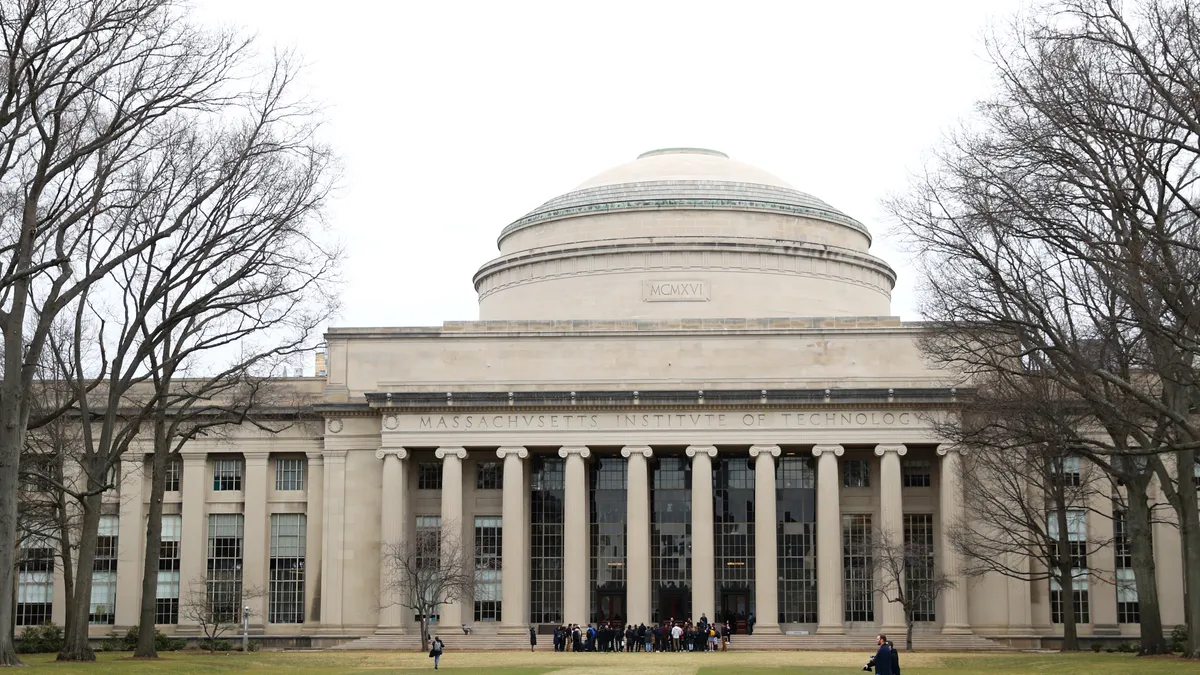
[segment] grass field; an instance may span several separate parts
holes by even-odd
[[[782,675],[796,673],[823,675],[858,673],[867,657],[864,653],[825,652],[734,652],[715,654],[586,654],[542,652],[535,654],[516,652],[449,652],[443,657],[441,669],[453,675],[623,675]],[[432,660],[423,655],[409,652],[262,652],[245,655],[234,653],[213,655],[175,652],[157,661],[135,661],[126,654],[100,654],[99,664],[57,664],[51,655],[28,656],[23,660],[33,667],[22,672],[101,675],[134,674],[257,674],[285,672],[291,675],[330,675],[347,673],[400,674],[432,672]],[[1058,675],[1153,675],[1183,673],[1200,675],[1200,662],[1186,662],[1173,658],[1138,658],[1117,654],[915,654],[901,655],[904,675],[1022,675],[1042,673]]]

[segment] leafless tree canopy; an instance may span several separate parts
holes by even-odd
[[[414,612],[421,625],[422,650],[428,649],[430,620],[439,615],[441,604],[471,600],[474,596],[476,581],[474,561],[465,548],[454,523],[443,523],[440,529],[418,529],[402,542],[383,545],[383,561],[386,574],[383,586],[395,603]]]
[[[954,582],[941,570],[936,570],[934,566],[935,552],[925,541],[915,538],[899,540],[889,531],[876,527],[872,533],[869,555],[879,584],[876,588],[886,603],[898,603],[904,610],[906,627],[906,650],[913,651],[913,631],[918,612],[925,608],[932,608],[944,591],[954,586]]]
[[[988,46],[996,69],[997,91],[952,135],[907,193],[889,206],[918,258],[924,280],[922,312],[932,321],[922,347],[933,361],[961,374],[979,389],[971,412],[989,409],[993,396],[1003,406],[1022,399],[1059,402],[1034,425],[1024,421],[1016,444],[1027,441],[1029,429],[1068,445],[1127,485],[1132,515],[1147,524],[1145,486],[1153,475],[1176,510],[1188,555],[1188,623],[1200,623],[1200,531],[1192,473],[1199,441],[1197,355],[1200,324],[1200,231],[1197,207],[1197,161],[1200,157],[1200,28],[1193,3],[1162,0],[1122,3],[1111,0],[1058,0],[1041,5],[995,34]],[[1200,641],[1194,637],[1188,653],[1200,656]],[[1143,645],[1163,640],[1144,631]]]
[[[266,593],[262,588],[239,585],[236,597],[218,589],[202,577],[188,581],[183,595],[181,599],[180,612],[181,617],[198,626],[207,639],[207,645],[211,651],[215,651],[215,642],[224,636],[238,630],[245,614],[243,603],[252,599],[261,597]]]

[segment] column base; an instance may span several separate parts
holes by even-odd
[[[969,626],[965,625],[947,625],[942,628],[941,635],[972,635],[973,633]]]
[[[395,626],[381,626],[376,629],[374,635],[406,635],[407,631],[405,627]]]
[[[846,632],[845,626],[839,624],[837,625],[819,625],[816,630],[816,635],[844,635]]]
[[[757,635],[761,633],[766,634],[783,634],[780,626],[776,624],[765,624],[755,623],[754,628],[754,634]]]
[[[497,630],[497,635],[502,636],[517,636],[519,635],[528,638],[528,627],[520,625],[510,626],[500,625]]]

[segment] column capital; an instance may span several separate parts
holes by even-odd
[[[622,457],[628,458],[635,454],[639,454],[648,459],[653,458],[653,449],[648,446],[624,446],[621,450]]]
[[[440,447],[434,452],[437,459],[445,459],[451,456],[454,456],[461,460],[467,458],[467,451],[462,447]]]
[[[778,458],[781,454],[781,448],[777,445],[753,445],[749,450],[749,456],[755,458],[763,454],[768,454],[773,457]]]
[[[243,452],[242,454],[244,459],[247,463],[258,462],[265,463],[269,458],[271,452]]]
[[[529,456],[529,452],[527,448],[523,446],[506,446],[497,448],[496,452],[497,458],[504,459],[510,455],[514,455],[519,459],[525,459]]]
[[[840,458],[844,453],[844,447],[841,445],[815,445],[812,449],[812,456],[819,457],[823,454],[827,453]]]
[[[586,446],[564,446],[559,448],[558,453],[559,456],[564,459],[571,455],[577,455],[584,459],[589,458],[591,454],[590,449]]]
[[[323,464],[324,460],[324,453],[321,451],[310,451],[305,453],[310,465],[314,465]]]
[[[385,459],[387,456],[392,455],[396,456],[400,460],[406,459],[408,455],[407,449],[403,448],[380,448],[375,453],[376,459]]]
[[[945,456],[949,453],[953,452],[961,456],[961,455],[965,454],[965,450],[960,444],[939,444],[936,450],[937,455],[941,456]]]
[[[325,450],[323,454],[327,461],[334,462],[340,462],[344,463],[349,451],[345,450]]]
[[[874,452],[876,456],[882,457],[889,452],[894,452],[901,457],[905,456],[907,452],[907,447],[902,444],[880,444],[875,447]]]
[[[203,453],[197,454],[182,454],[180,455],[185,465],[204,465],[207,461],[207,455]]]
[[[711,458],[715,458],[718,453],[716,446],[688,446],[686,450],[686,456],[693,458],[697,456],[697,454],[705,454]]]

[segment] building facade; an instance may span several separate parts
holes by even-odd
[[[959,450],[936,437],[932,422],[955,405],[948,375],[923,360],[914,341],[923,328],[890,315],[894,270],[870,253],[871,234],[860,222],[764,172],[709,150],[671,149],[646,153],[545,204],[500,231],[498,258],[484,264],[474,278],[482,319],[430,328],[331,328],[321,376],[289,383],[315,403],[316,417],[277,434],[248,433],[188,444],[169,482],[158,603],[163,629],[182,634],[196,631],[178,605],[189,580],[203,579],[215,593],[262,587],[264,596],[248,599],[255,633],[325,640],[414,631],[414,619],[384,588],[381,551],[421,530],[452,524],[479,568],[476,597],[440,608],[439,626],[516,634],[535,626],[606,621],[646,623],[674,618],[756,620],[756,634],[854,635],[903,630],[903,612],[879,597],[866,543],[876,530],[930,545],[929,575],[943,569],[958,583],[918,614],[918,632],[978,636],[1034,646],[1060,633],[1057,589],[996,576],[966,580],[942,531],[960,515]],[[136,624],[148,482],[133,461],[102,525],[106,554],[96,568],[93,617],[97,635]],[[1127,549],[1114,545],[1092,565],[1110,572],[1082,579],[1072,596],[1084,614],[1082,636],[1137,636],[1137,598],[1129,593]],[[18,604],[23,623],[62,616],[61,583],[43,551],[28,550],[21,574]],[[1178,588],[1182,575],[1178,534],[1160,523],[1154,533],[1160,588]],[[1071,535],[1114,534],[1114,520],[1080,512]],[[1182,623],[1182,598],[1169,592],[1161,600],[1166,625]]]

